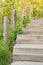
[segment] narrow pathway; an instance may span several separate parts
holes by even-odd
[[[13,63],[10,65],[43,65],[43,18],[41,19],[32,20],[31,23],[26,26],[27,27],[22,29],[23,33],[18,35],[17,34],[16,44],[13,48]]]

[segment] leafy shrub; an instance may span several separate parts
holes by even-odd
[[[24,28],[26,26],[28,22],[29,24],[30,22],[30,20],[28,16],[24,16],[23,21]]]
[[[0,43],[0,65],[10,65],[11,59],[11,52],[9,50],[7,45],[3,43]],[[0,42],[1,42],[1,41],[0,40]]]
[[[0,28],[0,39],[4,38],[3,37],[3,30],[4,29]]]
[[[22,30],[20,29],[22,28],[16,28],[15,30],[9,33],[10,35],[9,36],[9,40],[8,45],[11,52],[12,50],[12,49],[15,43],[13,42],[16,40],[17,34],[20,34]]]
[[[14,32],[10,33],[8,43],[9,51],[10,49],[11,53],[14,45],[14,33],[12,33]]]
[[[37,16],[38,18],[42,17],[42,10],[40,6],[38,7],[37,8],[35,7],[34,6],[33,11],[32,15],[33,17]],[[36,9],[38,8],[38,10]]]
[[[39,9],[38,11],[38,16],[39,18],[42,17],[41,11]]]
[[[15,29],[11,34],[10,32],[9,39],[8,45],[10,50],[12,51],[12,47],[14,46],[14,42],[17,36],[18,33],[19,35],[20,31],[19,29]]]
[[[32,15],[33,17],[37,16],[37,12],[36,8],[33,8],[33,12]]]

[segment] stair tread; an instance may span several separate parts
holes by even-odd
[[[43,30],[41,29],[32,29],[28,28],[30,29],[22,29],[22,31],[40,31],[38,32],[42,31],[43,33]]]
[[[42,36],[43,38],[43,35],[41,34],[35,34],[37,35],[33,34],[20,34],[16,36],[19,37],[24,37],[35,36]]]
[[[32,56],[30,55],[35,56],[43,56],[43,54],[31,53],[21,53],[17,52],[19,53],[13,53],[13,55],[20,55],[27,56],[29,55]]]
[[[15,61],[10,65],[43,65],[43,62],[35,62],[23,61]]]
[[[20,39],[25,40],[43,40],[43,35],[39,35],[31,34],[25,34],[27,35],[23,34],[25,35],[22,34],[21,35],[17,35],[17,39],[15,40],[22,40]]]
[[[29,30],[25,29],[21,31],[25,32],[23,31],[27,32],[25,31],[32,32],[43,32],[43,30],[39,31],[41,30],[31,30],[33,29]]]
[[[29,33],[27,34],[34,33],[37,34],[35,33],[42,34],[43,36],[43,31],[37,30],[22,30],[23,35],[24,34],[25,34]]]
[[[40,31],[36,30],[38,31],[34,30],[25,30],[27,31],[23,31],[21,32],[25,34],[26,33],[30,34],[33,33],[34,33],[37,34],[35,33],[42,34],[43,34],[43,31]]]
[[[35,44],[17,44],[12,48],[38,48],[43,49],[43,45]]]

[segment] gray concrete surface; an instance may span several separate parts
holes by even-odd
[[[16,61],[11,64],[12,65],[43,65],[43,62],[30,62],[26,61],[28,62],[24,61],[25,62],[21,61],[18,61],[20,62]]]

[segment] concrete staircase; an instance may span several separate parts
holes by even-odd
[[[35,20],[31,21],[32,22],[25,27],[27,28],[22,29],[23,33],[18,35],[17,34],[16,44],[13,48],[13,63],[10,65],[27,65],[25,64],[30,65],[43,65],[43,19],[39,19]]]

